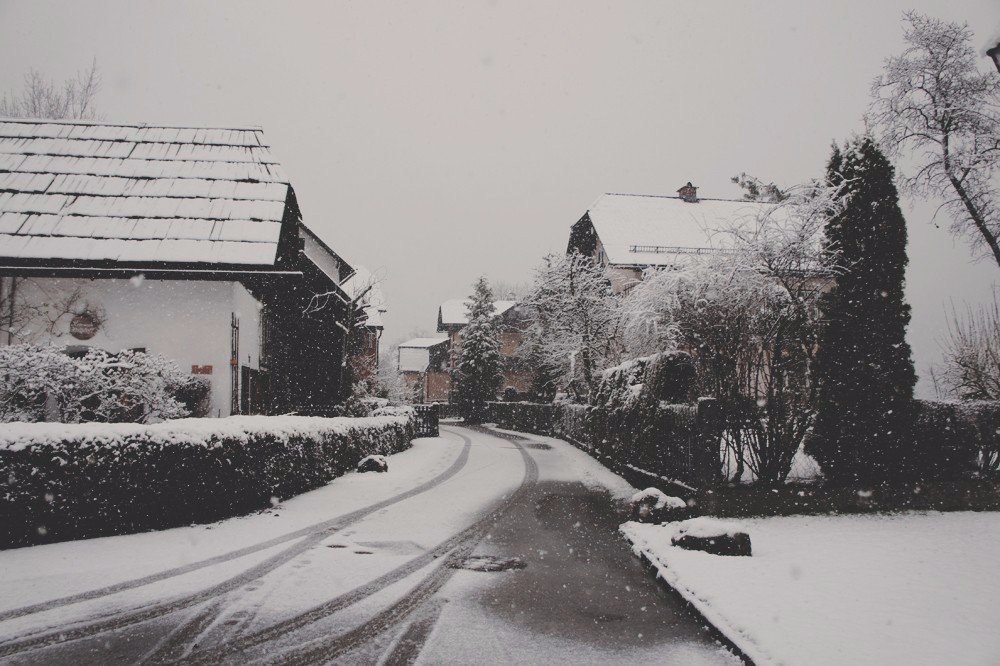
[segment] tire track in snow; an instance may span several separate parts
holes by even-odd
[[[399,601],[393,604],[360,626],[343,634],[315,641],[279,656],[269,655],[268,661],[273,663],[294,664],[325,663],[353,649],[405,620],[410,614],[433,596],[458,570],[460,564],[474,549],[496,520],[534,487],[538,479],[538,465],[524,447],[511,439],[521,454],[526,468],[520,486],[486,516],[430,550],[378,578],[298,615],[288,618],[262,630],[192,654],[183,660],[185,664],[216,664],[236,654],[265,644],[317,622],[402,580],[439,559],[440,563]]]
[[[428,491],[458,474],[467,463],[471,447],[471,440],[460,435],[464,443],[462,450],[450,467],[437,476],[409,490],[363,508],[242,549],[152,575],[87,592],[0,613],[0,622],[105,596],[168,579],[179,575],[255,553],[300,538],[299,542],[241,573],[203,590],[162,603],[143,607],[123,613],[115,612],[68,627],[51,627],[36,633],[0,643],[0,657],[77,640],[120,629],[169,614],[233,591],[265,575],[311,548],[332,534],[388,506]]]

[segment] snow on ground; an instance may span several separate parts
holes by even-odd
[[[806,516],[746,519],[752,541],[753,557],[726,557],[685,550],[669,545],[678,524],[651,525],[629,522],[620,527],[623,534],[656,565],[660,575],[761,666],[765,664],[1000,664],[1000,576],[996,575],[1000,554],[1000,513],[961,512],[870,516]]]
[[[227,553],[289,533],[369,505],[405,491],[439,474],[453,462],[462,448],[462,442],[454,435],[441,438],[414,439],[412,448],[389,457],[391,470],[382,474],[347,474],[320,488],[287,500],[272,509],[207,525],[195,525],[154,532],[80,540],[0,551],[0,612],[113,584]],[[247,560],[242,558],[223,565],[236,571],[246,568]]]
[[[569,443],[555,438],[503,429],[488,423],[488,429],[524,438],[548,445],[559,452],[562,461],[566,463],[557,473],[546,475],[554,481],[579,481],[588,487],[607,490],[614,499],[627,502],[639,491],[586,453]]]

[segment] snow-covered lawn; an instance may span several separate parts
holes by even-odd
[[[647,555],[662,576],[761,666],[765,664],[915,664],[942,665],[1000,664],[1000,513],[961,512],[870,516],[797,516],[745,520],[753,543],[753,557],[726,557],[685,550],[669,545],[677,524],[654,525],[626,522],[620,529],[636,550]]]

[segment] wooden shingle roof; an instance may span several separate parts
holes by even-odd
[[[0,119],[0,257],[21,260],[63,260],[81,262],[269,266],[274,264],[290,191],[288,179],[266,145],[260,128],[199,128],[40,120]]]

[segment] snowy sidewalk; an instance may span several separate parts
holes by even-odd
[[[1000,513],[968,513],[964,512],[870,516],[811,516],[746,519],[753,544],[753,557],[725,557],[685,550],[669,545],[674,526],[625,523],[620,529],[638,554],[645,555],[669,583],[758,664],[928,664],[999,664],[1000,656],[1000,576],[996,575],[1000,554]]]

